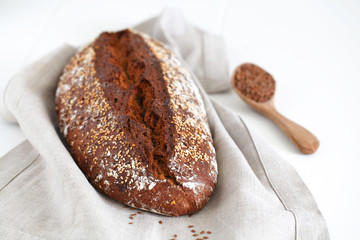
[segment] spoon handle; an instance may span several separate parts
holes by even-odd
[[[278,112],[275,108],[272,108],[267,111],[262,113],[265,115],[275,123],[289,138],[294,144],[302,153],[309,154],[314,153],[318,149],[319,145],[319,141],[311,132],[294,122],[285,117]]]

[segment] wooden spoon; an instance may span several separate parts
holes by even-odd
[[[232,78],[232,86],[236,93],[250,106],[254,109],[267,117],[275,123],[289,138],[302,153],[309,154],[313,153],[319,148],[319,141],[312,133],[296,123],[288,119],[279,113],[275,108],[274,103],[275,81],[271,75],[259,67],[253,64],[242,64],[235,69]],[[261,95],[256,96],[252,96],[257,93]],[[271,89],[269,90],[269,84]]]

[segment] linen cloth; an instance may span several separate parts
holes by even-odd
[[[194,77],[204,100],[208,119],[214,141],[219,172],[217,185],[213,196],[203,210],[191,216],[167,217],[142,211],[127,208],[95,190],[86,179],[59,138],[56,118],[54,98],[57,82],[65,64],[76,51],[74,47],[64,45],[21,71],[9,82],[2,99],[2,116],[9,121],[17,121],[27,139],[22,143],[0,159],[0,239],[173,239],[194,239],[206,236],[210,239],[329,239],[325,222],[311,194],[295,170],[255,134],[249,130],[240,117],[210,99],[207,93],[225,90],[230,87],[228,69],[223,40],[219,37],[204,32],[189,24],[178,12],[171,10],[145,22],[134,28],[147,33],[168,45],[194,73]]]

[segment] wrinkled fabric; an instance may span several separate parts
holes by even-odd
[[[178,12],[165,11],[158,17],[149,20],[133,28],[147,33],[166,44],[180,57],[192,72],[203,98],[215,146],[219,172],[217,185],[213,196],[203,210],[191,216],[168,217],[129,208],[107,197],[94,189],[75,163],[59,137],[56,119],[54,98],[57,82],[65,65],[77,49],[73,47],[64,45],[21,71],[10,81],[1,100],[2,118],[18,123],[27,139],[0,159],[0,239],[163,239],[194,239],[205,236],[214,239],[329,239],[325,222],[311,194],[295,170],[253,132],[249,130],[239,116],[217,103],[210,100],[208,93],[226,90],[229,86],[228,66],[222,38],[206,33],[186,22]]]

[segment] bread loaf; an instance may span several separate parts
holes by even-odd
[[[215,153],[202,99],[192,77],[173,53],[161,43],[141,33],[128,29],[119,32],[111,33],[103,33],[93,42],[76,54],[65,68],[58,84],[56,95],[56,108],[60,130],[66,141],[68,149],[79,167],[93,186],[110,197],[129,206],[165,215],[178,216],[197,212],[203,208],[213,193],[217,178],[217,168]]]

